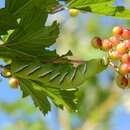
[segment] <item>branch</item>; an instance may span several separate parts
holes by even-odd
[[[117,73],[123,76],[125,76],[121,74],[119,70],[119,67],[110,61],[109,64]]]
[[[111,62],[109,62],[109,65],[118,73],[119,73],[119,69],[118,66],[117,66]]]

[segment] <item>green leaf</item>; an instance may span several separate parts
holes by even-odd
[[[41,57],[45,54],[44,53],[45,47],[49,47],[51,44],[55,43],[57,36],[58,38],[59,30],[59,24],[56,22],[53,23],[52,26],[45,26],[45,23],[47,19],[48,15],[48,6],[51,6],[58,3],[57,2],[56,0],[51,0],[47,2],[44,0],[39,0],[37,1],[33,0],[29,0],[22,9],[20,9],[22,13],[22,18],[21,18],[19,26],[9,38],[6,44],[6,47],[8,47],[12,49],[16,49],[21,52],[23,52],[29,55]],[[29,48],[31,49],[28,49]]]
[[[63,64],[45,63],[47,64],[38,63],[34,61],[33,63],[28,63],[27,61],[26,65],[24,62],[13,62],[11,66],[11,69],[14,76],[19,78],[23,78],[30,80],[42,82],[43,84],[51,86],[57,88],[65,89],[68,88],[73,88],[77,87],[82,84],[88,79],[94,76],[98,73],[106,69],[106,66],[103,65],[101,61],[101,59],[94,59],[96,60],[91,60],[75,68],[73,65],[67,63]]]
[[[40,27],[37,31],[37,27],[35,31],[35,29],[30,27],[26,30],[25,31],[19,28],[9,37],[8,42],[3,46],[7,48],[7,49],[11,49],[9,50],[17,52],[21,55],[26,55],[26,57],[30,57],[34,58],[39,57],[46,57],[47,52],[49,53],[49,51],[46,51],[45,48],[45,47],[49,47],[51,44],[55,43],[56,40],[58,36],[59,32],[59,25],[55,22],[51,25],[53,26],[45,27]],[[32,23],[32,26],[36,26],[35,20],[33,25]],[[0,51],[0,55],[2,55],[1,53]],[[26,26],[23,27],[27,28]],[[31,26],[30,24],[29,26]],[[29,30],[30,28],[30,32]],[[51,52],[50,54],[52,54]],[[17,53],[16,55],[18,55]]]
[[[113,4],[115,0],[92,0],[94,1],[90,0],[75,0],[71,2],[69,6],[69,8],[74,8],[84,11],[98,14],[103,15],[116,17],[121,18],[130,19],[130,10],[129,10],[122,6],[113,6]]]
[[[18,24],[17,25],[16,17],[11,14],[5,9],[0,9],[0,35],[8,33],[7,32],[7,30],[16,28]]]
[[[41,83],[28,80],[22,79],[20,77],[19,81],[20,79],[20,86],[21,84],[23,88],[24,86],[24,90],[22,87],[22,90],[27,91],[31,96],[33,100],[35,105],[37,106],[35,107],[39,107],[40,110],[45,114],[46,114],[51,110],[51,106],[50,103],[47,98],[49,97],[55,105],[63,109],[63,105],[64,106],[69,110],[73,111],[77,109],[76,104],[76,97],[75,93],[78,91],[76,89],[70,90],[63,90],[48,86],[45,86],[47,85]]]
[[[44,114],[49,113],[47,112],[51,110],[50,104],[46,96],[47,95],[43,93],[33,86],[30,81],[29,81],[25,79],[20,79],[19,82],[20,80],[20,85],[23,91],[23,93],[29,93],[31,96],[33,100],[35,105],[37,106],[35,107],[39,107],[39,108]]]
[[[55,43],[57,38],[59,34],[59,25],[56,21],[50,26],[46,26],[46,22],[48,17],[48,13],[58,4],[57,0],[24,0],[20,1],[16,0],[6,0],[6,7],[0,10],[0,26],[1,34],[6,33],[9,29],[13,29],[13,31],[5,41],[6,44],[0,45],[0,57],[7,57],[12,59],[11,68],[12,75],[19,79],[20,83],[21,90],[23,91],[23,97],[31,95],[35,105],[45,114],[52,109],[48,98],[49,97],[53,103],[57,106],[61,108],[65,107],[70,110],[76,110],[76,96],[77,88],[87,80],[103,70],[107,67],[102,64],[101,59],[98,59],[87,61],[77,67],[75,67],[71,64],[68,59],[62,58],[62,62],[58,63],[55,62],[55,58],[57,58],[56,52],[51,52],[45,49],[54,43]],[[89,1],[92,9],[96,12],[98,12],[95,9],[99,10],[99,13],[102,13],[96,6],[100,4],[94,0],[95,4],[91,5],[91,1]],[[110,14],[111,10],[104,12]],[[121,10],[121,6],[120,8],[117,10]],[[108,1],[108,6],[110,3]]]
[[[48,47],[54,43],[55,43],[59,33],[59,24],[56,22],[55,22],[50,26],[45,26],[46,21],[48,16],[48,8],[53,7],[51,6],[57,4],[57,1],[55,0],[51,0],[46,2],[45,0],[39,0],[36,2],[33,0],[26,1],[27,2],[23,3],[23,6],[18,3],[18,5],[16,0],[12,2],[9,0],[7,2],[7,6],[12,13],[16,15],[16,14],[21,16],[21,18],[17,27],[14,32],[10,35],[6,43],[2,46],[0,46],[0,56],[4,57],[8,57],[13,59],[22,60],[32,60],[37,59],[45,60],[50,57],[54,58],[55,56],[56,58],[56,53],[54,52],[50,52],[44,49],[47,47]],[[15,8],[18,8],[16,11]]]
[[[24,18],[24,23],[29,22],[26,24],[30,25],[28,24],[32,23],[32,18],[31,19],[32,15],[35,20],[33,20],[33,22],[41,22],[39,19],[39,21],[35,21],[36,19],[38,20],[37,17],[41,19],[42,20],[44,19],[41,24],[40,26],[44,25],[45,22],[47,18],[48,13],[52,8],[58,4],[58,1],[56,0],[47,0],[49,1],[43,0],[36,0],[38,1],[32,0],[24,0],[20,1],[16,0],[6,0],[5,4],[5,8],[1,9],[0,10],[0,34],[4,34],[10,29],[16,29],[18,25],[17,20],[18,18],[21,18],[22,21]],[[37,28],[37,26],[33,26],[31,27]],[[40,10],[41,12],[38,11]],[[30,22],[29,20],[30,18]],[[44,14],[41,14],[42,13]],[[42,17],[43,16],[45,17]]]
[[[28,90],[26,88],[27,83],[22,82],[22,80],[18,80],[20,81],[20,87],[22,91],[22,97],[24,98],[30,95]],[[26,82],[27,82],[27,81],[26,80]]]
[[[13,29],[17,28],[18,24],[17,22],[17,18],[20,18],[17,16],[17,12],[20,12],[17,10],[19,10],[25,5],[28,0],[21,0],[23,1],[13,0],[14,1],[10,0],[6,0],[5,4],[5,8],[0,9],[0,35],[5,34],[6,34],[9,29]]]

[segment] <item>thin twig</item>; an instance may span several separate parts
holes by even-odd
[[[117,66],[111,62],[109,62],[109,64],[115,71],[119,73],[119,69],[118,66]]]
[[[117,73],[123,76],[125,76],[121,74],[119,70],[119,67],[110,61],[109,64]]]

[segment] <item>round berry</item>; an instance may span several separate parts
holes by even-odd
[[[113,46],[115,46],[119,44],[120,42],[120,38],[115,36],[114,36],[110,38],[110,42],[111,41]]]
[[[118,75],[116,78],[116,82],[119,87],[122,88],[126,88],[128,84],[128,79],[125,77],[121,75]]]
[[[69,9],[69,12],[72,17],[73,17],[77,16],[80,12],[78,9]]]
[[[117,51],[110,51],[109,54],[110,59],[113,60],[117,60],[121,59],[122,55],[123,54],[121,54]]]
[[[125,43],[127,48],[128,48],[129,51],[130,49],[130,40],[127,40],[123,42]]]
[[[127,54],[122,55],[121,60],[123,63],[130,63],[130,55],[126,53]]]
[[[19,84],[19,81],[14,77],[12,77],[11,79],[10,77],[9,84],[11,87],[12,88],[18,88]]]
[[[103,39],[102,45],[102,49],[106,51],[110,50],[112,47],[112,42],[109,40],[105,39],[104,41]]]
[[[130,64],[129,64],[123,63],[125,64],[120,65],[119,72],[124,75],[128,74],[130,71]]]
[[[101,48],[102,46],[102,42],[101,38],[97,37],[94,37],[91,42],[93,47],[96,48]]]
[[[12,75],[10,70],[8,68],[4,68],[2,71],[2,75],[5,77],[10,77]]]
[[[123,43],[118,44],[116,48],[117,51],[122,54],[127,53],[128,49],[125,43],[121,42]]]
[[[122,34],[122,38],[127,40],[130,39],[130,30],[126,29],[124,29]]]
[[[118,26],[114,27],[112,31],[114,36],[121,36],[123,32],[123,28],[121,26]]]

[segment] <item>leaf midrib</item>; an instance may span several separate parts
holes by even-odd
[[[6,44],[2,45],[0,47],[7,48],[5,49],[10,49],[15,52],[19,54],[22,54],[27,56],[28,57],[32,57],[33,59],[37,57],[32,55],[31,55],[27,53],[23,52],[19,50],[13,49],[6,46],[5,47]]]

